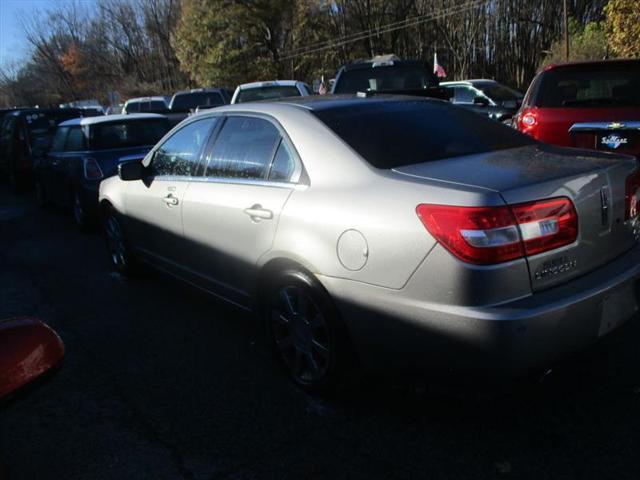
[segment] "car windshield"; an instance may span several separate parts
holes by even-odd
[[[484,93],[488,97],[497,102],[507,101],[514,100],[519,101],[523,99],[523,94],[517,91],[503,85],[497,84],[478,84],[476,87]]]
[[[58,124],[66,120],[79,117],[78,111],[61,111],[59,112],[37,112],[25,114],[25,120],[29,136],[29,142],[33,150],[44,149],[49,148]]]
[[[296,86],[280,86],[274,85],[272,86],[267,86],[245,89],[240,91],[236,99],[236,103],[241,103],[264,100],[271,100],[281,98],[297,96],[302,96]]]
[[[157,119],[145,119],[116,122],[103,123],[91,125],[89,131],[89,142],[90,150],[100,150],[153,145],[159,141],[169,129],[168,121],[162,117]]]
[[[541,85],[540,99],[537,103],[541,107],[593,107],[640,106],[640,62],[619,64],[613,63],[594,66],[590,65],[577,65],[565,68],[557,68],[549,71],[544,74]]]
[[[436,101],[394,101],[374,102],[366,100],[358,104],[351,103],[341,106],[312,112],[369,163],[376,168],[389,169],[436,160],[518,147],[536,143],[531,138],[494,121],[480,117],[475,113]]]
[[[344,70],[339,76],[336,84],[334,93],[341,94],[353,93],[369,91],[419,90],[437,86],[438,82],[434,75],[427,68],[420,66],[407,66],[395,65],[381,67]]]
[[[171,110],[186,111],[200,107],[214,107],[223,105],[225,103],[219,92],[193,92],[192,93],[188,93],[176,95],[173,100],[171,106]]]

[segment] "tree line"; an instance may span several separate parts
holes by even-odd
[[[249,81],[292,78],[309,82],[320,77],[331,79],[341,64],[387,53],[431,63],[436,52],[450,79],[488,77],[524,89],[542,63],[562,59],[561,50],[563,1],[559,0],[101,0],[96,4],[66,3],[49,12],[23,19],[23,27],[32,50],[28,59],[0,73],[0,101],[7,105],[50,105],[95,97],[105,104],[114,99],[113,91],[123,99],[139,95],[170,94],[180,89],[207,86],[234,88],[237,84]],[[640,55],[640,11],[635,0],[569,0],[570,28],[574,59]]]

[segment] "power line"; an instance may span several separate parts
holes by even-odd
[[[393,22],[388,24],[345,36],[338,39],[321,42],[292,50],[281,56],[281,60],[289,60],[300,56],[318,52],[342,46],[368,38],[374,35],[378,35],[414,26],[450,16],[467,11],[480,6],[486,2],[486,0],[474,0],[446,9],[442,10],[436,14],[423,15],[409,18],[401,21]]]

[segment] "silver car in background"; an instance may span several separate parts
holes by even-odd
[[[302,82],[294,80],[275,80],[273,81],[267,81],[247,83],[239,85],[234,92],[231,100],[231,104],[251,102],[255,101],[274,100],[291,97],[308,96],[312,94],[312,89],[306,84]]]
[[[312,391],[333,387],[354,354],[365,367],[376,369],[434,369],[461,374],[512,376],[544,367],[571,352],[582,349],[625,322],[637,311],[640,258],[637,198],[640,178],[635,158],[545,146],[506,127],[442,101],[388,96],[368,98],[330,96],[227,106],[192,117],[172,130],[141,163],[121,164],[119,176],[104,181],[99,191],[112,267],[125,274],[144,261],[236,305],[260,313],[275,351],[296,383]]]

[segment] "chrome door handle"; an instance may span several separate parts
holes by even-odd
[[[273,218],[273,212],[267,209],[263,209],[260,204],[256,204],[251,207],[244,210],[245,213],[250,216],[252,220],[257,221],[263,219],[269,220]]]
[[[170,194],[166,196],[161,199],[168,205],[178,205],[179,201],[177,197],[175,197],[171,194]]]

